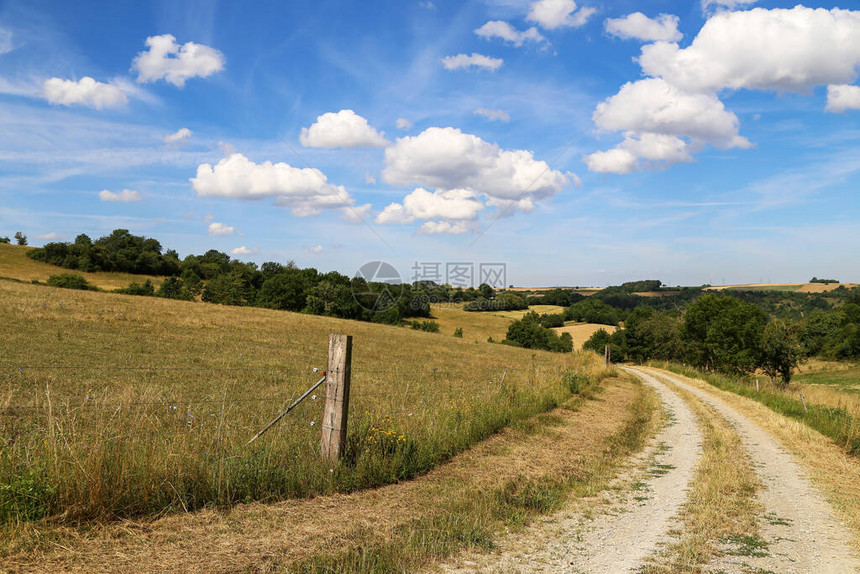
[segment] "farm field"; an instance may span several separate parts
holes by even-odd
[[[552,328],[557,334],[565,333],[569,333],[573,339],[575,349],[581,350],[585,342],[595,333],[600,329],[604,329],[610,334],[616,331],[617,327],[607,325],[588,323],[568,322],[562,327]]]
[[[544,412],[567,400],[572,393],[562,382],[565,371],[599,376],[604,369],[595,355],[545,353],[393,327],[276,311],[69,290],[0,281],[0,432],[5,444],[0,462],[0,482],[11,486],[0,491],[0,508],[6,521],[33,520],[61,515],[66,520],[157,515],[165,512],[350,491],[405,479],[422,473],[516,421]],[[321,398],[313,396],[250,448],[244,443],[320,376],[311,369],[325,367],[328,333],[341,331],[354,336],[351,413],[347,461],[335,468],[318,461]]]
[[[89,273],[66,269],[31,259],[25,254],[33,248],[4,244],[0,244],[0,278],[14,279],[28,283],[35,280],[45,283],[50,276],[65,273],[76,273],[84,277],[92,284],[101,289],[110,290],[127,287],[131,282],[142,283],[149,278],[157,288],[164,278],[155,276],[136,275],[125,273]]]
[[[821,283],[774,283],[772,284],[754,284],[734,285],[712,286],[703,288],[707,291],[736,290],[757,291],[775,291],[805,293],[823,293],[831,291],[843,286],[847,289],[859,285],[854,283],[827,284]]]
[[[508,311],[491,311],[486,313],[512,320],[517,320],[522,318],[526,314],[530,312],[535,312],[539,314],[556,314],[564,312],[565,307],[554,305],[531,305],[528,309],[524,310]]]
[[[462,304],[437,303],[431,305],[431,319],[439,323],[440,327],[440,334],[451,336],[457,328],[462,328],[464,340],[484,343],[490,337],[497,341],[504,339],[511,320],[492,313],[484,312],[467,312],[462,310]]]

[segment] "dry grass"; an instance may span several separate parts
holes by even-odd
[[[756,539],[758,534],[757,517],[763,510],[755,495],[760,485],[751,461],[739,436],[725,419],[693,395],[661,377],[661,381],[682,397],[697,416],[703,431],[702,457],[698,465],[691,490],[680,516],[683,528],[678,541],[672,543],[644,569],[643,573],[678,573],[701,572],[704,565],[720,554],[723,541],[730,539]]]
[[[485,343],[490,336],[497,341],[504,340],[508,327],[513,320],[485,312],[467,312],[462,310],[462,304],[431,304],[432,319],[438,322],[440,326],[440,332],[445,335],[452,335],[457,328],[463,328],[463,340]]]
[[[554,328],[553,331],[559,334],[564,333],[568,333],[573,337],[574,349],[581,350],[585,342],[596,332],[601,329],[605,330],[610,333],[614,333],[617,329],[617,327],[599,324],[569,322],[563,327]]]
[[[27,247],[4,244],[0,244],[0,278],[8,278],[26,282],[35,280],[45,283],[50,276],[65,273],[76,273],[83,276],[92,284],[104,290],[110,290],[127,287],[132,282],[142,283],[149,278],[157,288],[163,281],[162,277],[129,274],[125,273],[88,273],[70,270],[31,259],[25,255],[33,247]]]
[[[416,565],[465,547],[489,545],[497,529],[527,519],[541,505],[527,493],[549,495],[554,491],[542,491],[539,486],[569,479],[578,496],[605,487],[605,474],[643,440],[655,405],[638,385],[619,381],[607,382],[599,399],[581,404],[576,411],[562,409],[545,414],[487,440],[419,479],[370,491],[279,503],[241,505],[227,512],[211,510],[173,516],[153,522],[132,522],[100,526],[86,532],[59,527],[38,534],[36,547],[7,558],[1,566],[11,571],[158,571],[166,568],[188,572],[265,571],[295,570],[297,560],[309,567],[334,562],[333,571],[349,571],[349,554],[363,556],[370,565],[378,554],[394,555],[396,571],[414,570]],[[445,533],[423,529],[441,518],[445,517],[447,528],[470,536],[440,545],[427,542]],[[505,493],[505,516],[497,515],[500,494]],[[371,565],[353,569],[372,572]]]
[[[505,318],[509,320],[519,320],[525,315],[530,312],[535,312],[539,314],[561,314],[565,309],[565,307],[553,305],[531,305],[528,309],[524,310],[508,311],[499,311],[487,312],[490,314]]]
[[[810,474],[811,479],[822,490],[842,521],[848,525],[854,535],[853,548],[860,551],[860,460],[847,454],[830,439],[802,423],[775,412],[757,401],[718,389],[702,381],[675,373],[674,375],[691,385],[713,394],[775,436],[782,446],[795,455]]]
[[[66,521],[96,517],[130,517],[246,501],[283,499],[365,488],[416,476],[515,421],[555,407],[571,394],[561,381],[564,371],[600,373],[600,360],[592,354],[557,354],[475,342],[401,328],[276,311],[67,290],[0,281],[0,481],[13,487],[0,492],[0,509],[8,520],[53,516]],[[332,469],[318,460],[321,401],[310,399],[249,449],[244,443],[319,377],[309,369],[325,366],[328,333],[341,332],[355,335],[348,461]],[[0,536],[0,555],[17,544],[13,536]]]

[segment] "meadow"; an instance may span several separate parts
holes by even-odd
[[[67,522],[137,516],[157,516],[168,512],[352,491],[415,477],[509,425],[558,406],[575,392],[570,373],[597,379],[606,373],[595,355],[544,353],[396,327],[269,310],[60,289],[0,280],[0,521],[10,524],[46,518]],[[312,396],[251,447],[244,443],[321,376],[312,369],[325,367],[328,337],[331,331],[354,335],[352,386],[347,454],[334,466],[319,459],[321,393]]]

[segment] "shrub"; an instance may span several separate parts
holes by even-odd
[[[81,275],[72,273],[62,273],[64,274],[53,275],[49,277],[47,284],[51,286],[70,289],[87,290],[98,290],[98,288],[91,284]]]
[[[128,287],[115,290],[115,292],[125,294],[141,296],[155,296],[155,289],[151,281],[148,278],[143,284],[132,282]]]
[[[462,327],[458,327],[454,332],[454,337],[459,338],[463,338],[463,331]]]

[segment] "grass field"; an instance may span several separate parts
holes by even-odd
[[[52,516],[67,520],[137,516],[257,500],[271,500],[353,490],[405,479],[422,473],[513,422],[553,408],[572,394],[562,379],[566,370],[599,375],[602,368],[596,355],[537,352],[401,328],[283,312],[60,289],[0,281],[0,488],[0,520],[10,523]],[[355,339],[349,439],[345,459],[333,467],[318,460],[321,397],[309,399],[250,448],[244,443],[320,376],[310,369],[325,366],[329,332],[351,333]]]
[[[517,320],[522,318],[526,314],[530,312],[535,312],[539,314],[556,314],[564,312],[565,307],[553,305],[531,305],[527,310],[507,311],[493,311],[487,313],[511,320]]]
[[[615,332],[618,328],[612,326],[597,324],[586,323],[568,322],[565,326],[552,329],[557,333],[569,333],[573,339],[574,349],[581,350],[585,342],[596,332],[601,329],[605,330],[609,333]]]
[[[37,281],[46,282],[50,276],[65,273],[76,273],[83,276],[92,284],[101,289],[110,290],[127,287],[132,282],[142,283],[149,278],[157,288],[164,278],[153,276],[136,275],[124,273],[88,273],[70,270],[30,259],[25,253],[33,248],[4,244],[0,244],[0,278],[14,279],[25,282]]]
[[[477,342],[486,342],[489,337],[499,341],[505,338],[508,327],[513,320],[486,312],[467,312],[462,310],[462,304],[454,304],[445,303],[441,304],[432,304],[431,308],[432,318],[440,324],[440,333],[451,336],[457,328],[463,328],[463,340]]]

